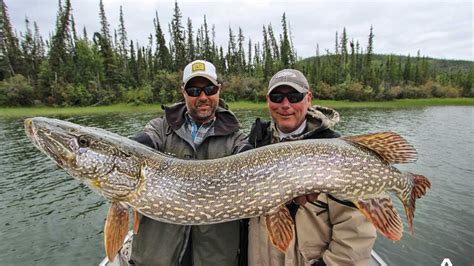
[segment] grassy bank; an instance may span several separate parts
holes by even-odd
[[[160,104],[148,105],[142,105],[138,106],[125,104],[115,104],[117,105],[88,107],[66,107],[62,108],[44,107],[29,107],[7,108],[0,108],[0,116],[5,117],[22,117],[39,116],[62,115],[81,115],[101,113],[101,114],[114,113],[132,113],[136,112],[149,113],[161,112]],[[392,101],[370,102],[331,101],[327,100],[316,100],[312,103],[337,109],[346,108],[412,108],[434,106],[474,106],[474,98],[430,98],[428,99],[407,99]],[[228,104],[232,110],[257,110],[266,108],[266,103],[262,102],[258,103],[241,101],[243,102],[232,102]]]

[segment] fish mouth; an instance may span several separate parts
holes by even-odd
[[[31,118],[27,118],[24,122],[25,132],[27,136],[34,146],[44,153],[54,161],[56,162],[59,167],[64,168],[75,160],[75,155],[72,150],[68,147],[68,142],[71,137],[67,134],[60,131],[55,131],[48,129],[48,126],[42,124],[42,121],[37,121]]]

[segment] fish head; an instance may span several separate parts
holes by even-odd
[[[24,124],[26,134],[35,147],[44,153],[58,165],[76,179],[80,181],[110,200],[122,200],[126,198],[140,186],[141,180],[141,168],[139,158],[133,154],[133,141],[121,136],[98,128],[86,127],[62,120],[39,117],[25,119]]]

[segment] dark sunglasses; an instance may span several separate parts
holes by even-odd
[[[187,95],[191,97],[197,97],[202,93],[200,92],[204,91],[205,95],[210,96],[214,95],[218,92],[219,88],[219,87],[214,85],[210,85],[202,88],[196,87],[188,87],[184,89]]]
[[[269,94],[269,98],[271,102],[277,103],[281,103],[284,99],[286,97],[290,103],[297,103],[303,100],[306,95],[306,93],[294,92],[290,93],[273,93]]]

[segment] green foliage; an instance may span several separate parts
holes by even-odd
[[[337,88],[334,86],[332,86],[324,82],[320,81],[317,85],[315,91],[313,91],[315,98],[319,99],[330,100],[334,100],[336,97]]]
[[[368,33],[367,47],[361,48],[359,40],[350,39],[345,27],[340,35],[336,32],[335,51],[326,50],[326,55],[319,55],[319,47],[316,43],[316,57],[298,61],[288,20],[284,12],[278,28],[273,28],[271,23],[263,25],[261,40],[249,40],[240,26],[236,32],[229,25],[228,34],[228,43],[225,47],[215,44],[216,34],[214,25],[208,25],[205,14],[202,25],[196,25],[188,18],[185,30],[181,12],[176,1],[172,19],[163,24],[168,26],[170,40],[166,40],[156,12],[154,20],[154,33],[149,36],[148,43],[144,45],[134,41],[128,41],[123,10],[120,8],[118,29],[111,29],[115,34],[113,39],[102,0],[98,7],[100,30],[94,33],[92,39],[88,38],[85,27],[81,37],[76,33],[70,0],[61,0],[56,17],[56,27],[47,43],[47,53],[37,25],[31,30],[29,19],[25,19],[26,30],[18,36],[11,27],[6,6],[2,1],[0,22],[5,40],[0,52],[0,79],[3,83],[0,105],[20,105],[41,104],[59,106],[105,105],[120,102],[127,102],[135,105],[149,103],[170,103],[182,99],[180,85],[183,67],[193,59],[204,59],[214,63],[220,75],[224,75],[222,97],[228,101],[264,101],[268,81],[274,73],[284,68],[296,68],[304,73],[312,86],[315,98],[360,101],[409,98],[474,96],[474,63],[470,61],[456,61],[438,60],[421,56],[419,51],[415,57],[375,54],[375,35],[372,26]]]
[[[91,104],[93,99],[93,95],[87,89],[84,85],[80,84],[76,85],[72,84],[68,84],[64,87],[64,89],[59,92],[62,99],[62,104],[66,106],[87,106]]]
[[[34,100],[33,95],[33,89],[25,77],[21,75],[17,75],[0,82],[0,106],[28,106],[32,104]]]
[[[411,84],[410,84],[405,87],[404,88],[401,94],[402,98],[414,99],[425,98],[429,97],[430,96],[426,91],[419,87],[417,87]]]
[[[180,90],[181,76],[179,73],[172,73],[165,71],[159,71],[155,76],[152,86],[153,98],[153,102],[166,103],[171,103],[179,100],[182,98]]]
[[[99,53],[97,46],[89,44],[87,40],[80,39],[76,41],[76,50],[75,48],[76,61],[75,59],[76,65],[75,82],[85,85],[90,81],[94,81],[103,80],[103,58]]]
[[[124,100],[127,103],[131,103],[135,105],[139,105],[145,103],[145,104],[152,103],[153,101],[153,89],[151,85],[147,84],[146,85],[133,89],[131,89],[127,91],[123,94]]]
[[[392,100],[401,98],[401,97],[403,90],[400,86],[394,86],[396,87],[391,87],[385,90],[383,95],[383,99],[388,100]]]
[[[346,82],[340,85],[340,86],[344,88],[345,93],[345,97],[343,98],[348,99],[354,101],[367,101],[371,99],[373,99],[375,94],[373,88],[367,85],[364,86],[362,83],[358,82]]]
[[[430,81],[426,82],[421,88],[426,92],[424,93],[431,95],[432,97],[443,98],[449,98],[460,97],[462,92],[459,90],[451,86],[443,86],[438,83]]]
[[[257,79],[250,77],[244,77],[236,75],[233,75],[226,78],[223,84],[223,88],[221,93],[221,97],[225,100],[230,102],[239,100],[240,99],[244,99],[252,101],[261,101],[265,100],[266,90],[266,85],[261,82]]]

